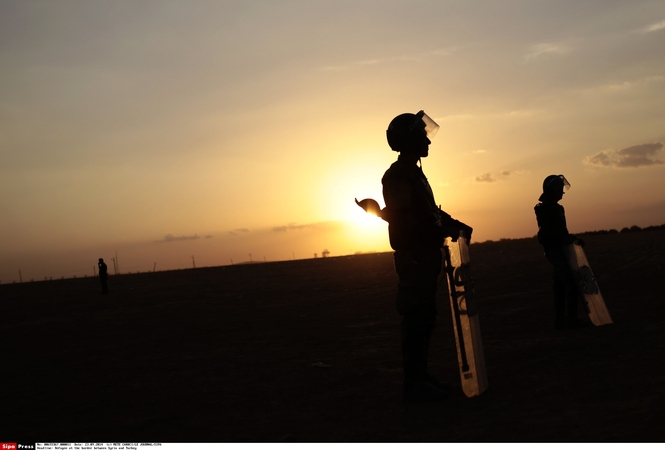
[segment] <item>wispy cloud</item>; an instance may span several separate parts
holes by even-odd
[[[240,228],[228,232],[232,235],[237,235],[241,233],[248,233],[250,230],[247,228]]]
[[[520,110],[507,110],[489,113],[482,113],[474,114],[468,113],[445,115],[447,116],[434,117],[434,120],[439,123],[444,121],[467,120],[484,120],[491,119],[510,120],[523,119],[533,117],[543,113],[545,110],[525,109]]]
[[[612,150],[604,150],[592,155],[588,156],[584,159],[584,163],[592,166],[618,168],[633,168],[646,167],[656,165],[660,165],[665,163],[662,159],[656,158],[664,146],[661,142],[660,142],[633,145],[616,151]]]
[[[405,57],[393,57],[391,58],[366,60],[337,65],[327,66],[321,68],[318,70],[325,71],[340,71],[347,71],[357,67],[363,66],[378,65],[384,63],[392,62],[397,61],[415,61],[415,58]]]
[[[612,160],[611,156],[614,151],[608,150],[604,150],[590,156],[588,156],[584,159],[585,164],[599,166],[603,166],[607,167],[612,165]]]
[[[272,232],[285,232],[297,230],[311,229],[317,231],[328,231],[338,229],[343,226],[340,222],[332,221],[326,222],[321,222],[306,224],[302,224],[290,223],[286,225],[272,227]]]
[[[661,83],[665,80],[665,76],[657,75],[655,76],[650,76],[630,81],[627,81],[601,86],[601,88],[608,89],[611,91],[622,91],[635,88],[642,87],[646,87],[652,84],[657,83]]]
[[[613,96],[631,94],[638,92],[655,91],[661,91],[665,82],[665,76],[661,75],[651,75],[638,78],[623,80],[618,80],[607,83],[572,90],[571,92],[578,93],[579,95],[596,96]]]
[[[307,225],[298,225],[294,223],[289,223],[291,224],[280,226],[276,226],[272,228],[272,231],[277,232],[284,232],[292,230],[300,230],[307,227]]]
[[[479,117],[478,115],[477,115],[465,113],[461,114],[453,114],[440,117],[435,117],[434,120],[438,122],[440,122],[448,120],[460,120],[473,119]]]
[[[665,20],[662,21],[651,25],[650,25],[639,30],[637,31],[644,34],[659,31],[665,29]]]
[[[569,47],[561,44],[553,43],[543,43],[541,44],[532,45],[529,50],[525,56],[525,60],[531,60],[542,57],[545,55],[555,54],[560,55],[570,52],[571,50]]]
[[[455,50],[455,48],[449,48],[447,49],[438,49],[407,55],[403,55],[384,58],[376,58],[357,61],[322,67],[318,70],[325,71],[346,71],[355,68],[365,66],[377,65],[401,61],[418,61],[434,57],[446,56],[452,54]]]

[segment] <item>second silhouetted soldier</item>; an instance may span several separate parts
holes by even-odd
[[[574,279],[565,252],[566,247],[571,244],[577,243],[583,246],[584,242],[568,232],[564,207],[558,203],[563,197],[565,191],[571,186],[563,175],[550,175],[543,181],[543,192],[539,199],[539,203],[534,207],[539,229],[537,236],[540,243],[543,247],[545,255],[553,267],[553,287],[555,303],[555,328],[575,328],[586,325],[589,323],[578,318],[578,294]]]

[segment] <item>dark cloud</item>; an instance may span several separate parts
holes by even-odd
[[[496,181],[496,177],[495,179],[490,173],[486,173],[484,174],[475,178],[476,182],[486,182],[491,183]]]
[[[162,240],[154,241],[157,242],[161,242],[159,243],[168,242],[173,242],[191,240],[196,240],[201,238],[196,234],[192,236],[174,236],[171,234],[167,234]],[[206,236],[206,238],[213,237],[211,236]]]
[[[512,176],[513,172],[507,170],[504,170],[497,173],[499,174],[495,175],[490,173],[486,173],[476,177],[475,180],[477,182],[481,182],[492,183],[498,181],[499,179],[503,179]]]
[[[639,144],[622,149],[617,152],[619,158],[616,164],[617,167],[630,167],[634,168],[644,166],[650,166],[656,164],[663,164],[663,160],[655,158],[656,154],[663,148],[663,144],[659,142],[647,144]]]
[[[665,162],[661,159],[657,158],[657,154],[663,149],[664,145],[660,142],[638,144],[621,149],[617,151],[609,150],[600,151],[594,155],[586,157],[584,161],[587,164],[605,167],[624,168],[633,168],[646,167],[654,165],[659,165]]]

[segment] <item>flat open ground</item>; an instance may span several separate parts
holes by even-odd
[[[390,253],[115,276],[109,277],[110,294],[102,297],[97,279],[89,278],[0,285],[1,442],[246,442],[297,441],[301,442],[436,441],[451,442],[664,441],[665,415],[665,230],[585,237],[586,251],[614,321],[612,325],[572,330],[554,330],[550,267],[535,239],[511,240],[471,245],[471,253],[490,388],[484,395],[469,400],[461,393],[449,305],[442,295],[430,358],[430,373],[458,389],[443,403],[408,405],[402,404],[399,317],[395,310],[396,277]],[[313,367],[319,361],[332,367]]]

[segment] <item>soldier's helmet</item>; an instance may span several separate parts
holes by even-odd
[[[543,182],[543,193],[554,193],[558,192],[562,189],[566,191],[570,188],[570,184],[563,175],[559,174],[560,175],[548,175]]]
[[[433,120],[422,110],[416,114],[410,113],[400,114],[391,121],[386,132],[388,143],[392,150],[399,152],[409,148],[414,141],[421,139],[423,134],[429,139],[433,138],[439,129],[439,125]]]

